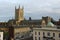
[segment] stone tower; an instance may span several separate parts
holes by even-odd
[[[18,22],[22,21],[23,19],[24,21],[24,15],[23,17],[24,10],[23,6],[21,9],[20,7],[20,5],[19,8],[16,8],[15,6],[15,20]]]

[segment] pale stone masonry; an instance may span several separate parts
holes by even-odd
[[[55,25],[52,23],[50,18],[48,18],[48,23],[47,24],[45,24],[45,21],[44,22],[42,21],[43,22],[43,25],[38,25],[38,27],[33,27],[33,40],[60,40],[60,26]],[[44,25],[44,26],[43,25]]]

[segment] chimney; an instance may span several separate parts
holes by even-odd
[[[31,20],[31,17],[29,17],[29,20]]]
[[[59,21],[60,23],[60,18]]]

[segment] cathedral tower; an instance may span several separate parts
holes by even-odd
[[[23,17],[24,10],[23,6],[21,9],[19,5],[19,8],[16,8],[15,6],[15,20],[17,20],[19,22],[23,20],[24,20],[24,15]]]

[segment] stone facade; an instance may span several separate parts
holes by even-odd
[[[21,22],[19,21],[24,20],[24,8],[22,8],[24,7],[20,8],[20,5],[18,9],[15,7],[15,20],[17,20],[17,22]]]

